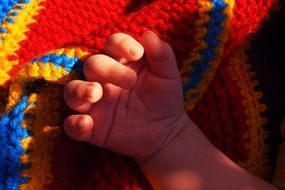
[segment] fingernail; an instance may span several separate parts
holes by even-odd
[[[80,117],[78,121],[78,125],[81,127],[84,127],[89,124],[89,119],[85,117]]]
[[[97,87],[92,86],[88,86],[86,89],[85,94],[87,98],[92,98],[94,96],[94,92],[96,88]]]
[[[160,40],[158,36],[153,32],[149,30],[145,32],[144,31],[143,38],[147,36],[152,38],[154,40],[158,40],[159,41]]]
[[[143,51],[141,46],[137,44],[135,45],[133,45],[133,46],[129,48],[129,52],[134,56],[136,56],[139,52]]]
[[[135,84],[136,80],[136,75],[132,72],[127,71],[127,73],[126,71],[123,75],[122,81],[124,84],[126,88],[130,88]]]
[[[88,86],[85,91],[85,96],[87,100],[88,101],[92,103],[95,101],[96,97],[95,94],[96,96],[96,90],[99,90],[96,88],[98,88],[96,84],[91,84],[93,85]]]

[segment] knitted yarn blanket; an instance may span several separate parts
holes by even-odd
[[[115,189],[134,190],[151,188],[135,163],[128,157],[85,143],[72,140],[63,133],[62,121],[70,113],[62,98],[63,86],[72,79],[82,78],[82,62],[90,55],[103,52],[103,46],[107,37],[116,32],[124,32],[139,40],[145,30],[152,30],[173,47],[182,76],[185,101],[185,108],[191,117],[213,144],[234,161],[249,171],[263,178],[270,174],[268,159],[267,132],[264,127],[267,121],[262,115],[267,107],[261,102],[262,93],[255,89],[258,82],[254,78],[255,73],[247,62],[245,51],[247,38],[256,32],[275,4],[275,0],[75,0],[0,0],[0,132],[0,190],[40,190],[44,189],[57,190],[85,190],[89,189],[110,190]]]

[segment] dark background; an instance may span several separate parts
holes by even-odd
[[[278,10],[274,10],[267,22],[266,21],[252,41],[252,45],[249,54],[250,57],[249,62],[253,67],[252,69],[257,73],[256,78],[259,82],[257,89],[264,93],[262,100],[267,106],[268,110],[263,114],[268,120],[268,124],[266,127],[270,132],[268,140],[271,147],[270,162],[274,167],[278,150],[278,146],[281,140],[280,135],[280,124],[284,116],[285,118],[285,0],[280,0],[280,6]]]

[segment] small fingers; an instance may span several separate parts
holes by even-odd
[[[91,137],[92,139],[93,129],[93,120],[89,115],[85,115],[82,114],[78,115],[72,115],[65,119],[63,126],[66,133],[68,135],[72,138],[76,140],[83,141],[90,141]]]
[[[108,38],[105,44],[105,49],[107,54],[111,56],[120,60],[121,58],[125,59],[129,61],[136,61],[140,59],[143,56],[144,50],[142,45],[132,37],[126,34],[122,33],[115,33]]]
[[[142,38],[142,43],[144,47],[147,57],[148,64],[152,72],[156,75],[160,77],[167,78],[180,78],[180,77],[175,57],[174,53],[170,45],[163,41],[158,38],[153,32],[149,31],[145,32]]]
[[[137,78],[135,71],[113,59],[105,55],[99,54],[91,56],[85,61],[83,68],[83,71],[85,76],[87,80],[92,81],[98,81],[102,83],[111,83],[115,85],[125,89],[129,89],[134,86],[135,83]]]
[[[63,96],[64,94],[64,99],[68,105],[70,107],[75,110],[79,112],[84,113],[88,112],[93,104],[94,103],[101,99],[103,92],[102,87],[99,83],[95,82],[91,82],[76,80],[74,80],[70,82],[65,86]]]

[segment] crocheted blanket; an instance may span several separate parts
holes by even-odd
[[[250,69],[245,52],[247,38],[259,28],[275,3],[273,0],[160,0],[31,0],[0,0],[0,136],[0,190],[33,189],[37,190],[46,189],[56,190],[71,189],[97,189],[101,190],[118,189],[132,190],[139,189],[152,189],[134,162],[129,158],[101,148],[81,142],[76,142],[65,135],[62,129],[62,120],[70,113],[62,98],[62,87],[72,79],[83,78],[81,70],[82,63],[89,55],[102,52],[105,39],[114,32],[125,32],[138,39],[147,30],[152,30],[171,45],[175,52],[183,81],[185,108],[193,120],[210,140],[216,146],[237,163],[249,171],[264,178],[269,175],[268,150],[266,142],[267,132],[264,128],[267,119],[261,115],[267,108],[261,101],[262,93],[255,89],[257,82],[254,78],[255,73]]]

